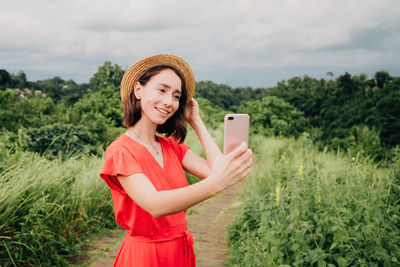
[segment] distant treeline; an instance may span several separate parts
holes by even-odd
[[[386,149],[390,149],[400,143],[400,78],[391,76],[387,71],[377,71],[373,77],[369,77],[365,74],[353,75],[346,73],[336,78],[326,79],[316,79],[308,76],[296,77],[280,82],[274,87],[267,89],[237,88],[233,89],[225,85],[218,85],[211,82],[198,82],[195,94],[206,98],[216,105],[228,110],[239,111],[247,111],[253,114],[261,124],[267,125],[271,123],[272,114],[268,115],[268,110],[275,109],[277,105],[270,102],[266,97],[274,96],[284,100],[302,113],[307,122],[302,122],[299,131],[308,131],[321,146],[328,145],[334,148],[353,148],[359,146],[363,147],[364,152],[375,154],[378,158],[382,158]],[[260,114],[266,114],[263,118],[259,119]],[[297,120],[303,120],[299,116]],[[246,108],[242,107],[244,102]]]
[[[326,146],[335,149],[352,149],[359,152],[372,155],[379,160],[385,157],[387,151],[399,144],[400,138],[400,78],[391,76],[388,72],[378,70],[372,78],[365,74],[353,75],[346,73],[335,78],[331,75],[330,79],[317,79],[307,76],[293,78],[279,82],[275,87],[254,89],[250,87],[232,88],[226,85],[205,81],[197,82],[195,97],[201,100],[203,114],[211,124],[222,119],[213,115],[228,112],[246,112],[250,114],[253,132],[269,135],[290,136],[296,137],[305,132],[322,148]],[[78,84],[72,80],[65,81],[59,77],[34,82],[28,81],[23,70],[15,75],[3,69],[0,70],[0,101],[3,107],[0,112],[1,130],[5,133],[2,138],[15,143],[20,147],[40,153],[44,151],[53,156],[59,156],[61,147],[64,155],[86,150],[92,153],[99,153],[99,148],[104,149],[115,136],[123,130],[122,121],[122,107],[119,94],[119,85],[124,72],[119,65],[106,61],[87,83]]]

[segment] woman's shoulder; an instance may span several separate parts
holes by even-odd
[[[181,143],[180,144],[180,140],[173,137],[170,137],[162,136],[160,140],[164,140],[162,141],[177,155],[181,162],[186,152],[190,147],[183,142]]]
[[[118,138],[113,141],[107,148],[105,152],[107,154],[113,154],[117,152],[127,151],[132,149],[130,146],[129,137],[124,134],[121,134]]]
[[[171,136],[158,136],[159,140],[164,142],[166,144],[170,146],[178,146],[179,144],[179,140]]]

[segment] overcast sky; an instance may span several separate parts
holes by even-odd
[[[365,73],[372,75],[378,70],[387,70],[394,76],[400,76],[400,2],[395,0],[195,0],[178,1],[172,0],[0,0],[0,67],[14,74],[23,69],[29,81],[34,81],[59,76],[65,80],[72,79],[79,83],[88,82],[97,69],[107,60],[125,69],[144,57],[161,53],[172,53],[184,58],[192,67],[197,81],[208,80],[233,86],[271,87],[282,80],[306,74],[316,78],[327,77],[326,73],[332,71],[336,77],[347,71],[353,74]]]

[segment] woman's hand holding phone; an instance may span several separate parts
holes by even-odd
[[[218,159],[214,164],[210,174],[209,178],[214,179],[216,183],[218,191],[221,191],[234,184],[238,182],[249,175],[253,161],[252,160],[252,153],[251,149],[248,149],[247,144],[243,142],[243,143],[231,152]]]

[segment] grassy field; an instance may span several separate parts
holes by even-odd
[[[373,162],[339,153],[318,152],[306,137],[295,140],[259,137],[252,140],[258,163],[252,175],[247,181],[243,197],[243,203],[240,214],[230,227],[228,235],[232,256],[231,265],[236,266],[400,266],[399,198],[400,174],[400,158],[388,168],[379,168]]]
[[[62,266],[67,264],[64,256],[75,251],[81,242],[85,242],[89,234],[98,233],[107,228],[115,228],[112,205],[109,190],[99,177],[102,162],[102,158],[91,158],[71,159],[64,161],[49,161],[33,153],[21,152],[9,156],[0,163],[0,262],[2,266]]]
[[[400,260],[399,207],[400,161],[389,164],[390,168],[380,168],[372,162],[361,158],[352,158],[340,153],[318,152],[307,138],[293,140],[256,136],[251,138],[251,144],[258,162],[246,183],[241,213],[230,227],[228,235],[231,246],[232,266],[350,266],[397,266]],[[59,160],[49,161],[33,153],[23,152],[6,155],[3,149],[0,164],[0,266],[64,266],[68,264],[65,257],[74,252],[94,235],[98,235],[116,227],[109,188],[98,176],[104,159],[96,157],[71,158],[63,161]],[[202,147],[191,129],[186,141],[198,154]],[[222,145],[222,126],[211,131],[218,145]],[[188,176],[190,183],[197,181],[196,177]]]

